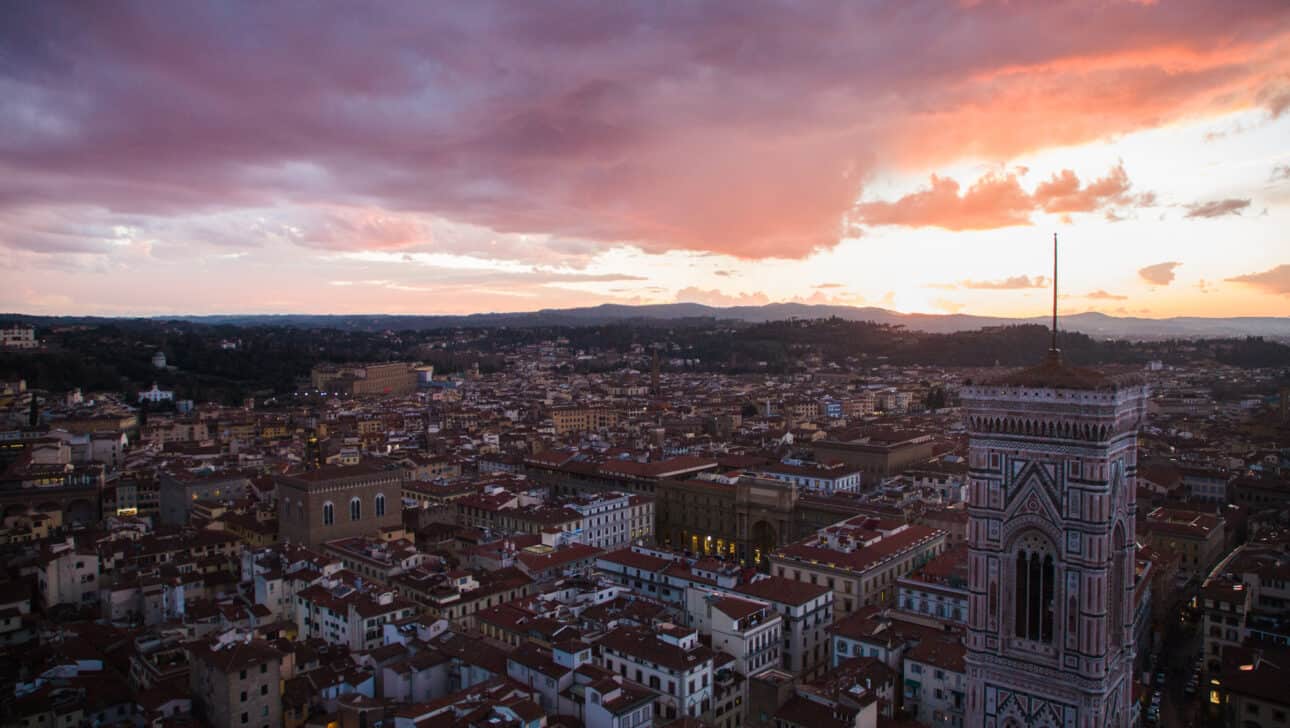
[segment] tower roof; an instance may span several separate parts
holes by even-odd
[[[1113,390],[1139,383],[1136,377],[1121,375],[1110,375],[1096,369],[1073,366],[1065,363],[1057,352],[1051,352],[1041,364],[1031,367],[1012,371],[987,383],[995,385],[1040,388],[1088,390]]]

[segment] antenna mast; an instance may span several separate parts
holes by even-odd
[[[1055,362],[1060,352],[1057,343],[1058,285],[1058,238],[1057,233],[1053,233],[1053,267],[1052,286],[1053,294],[1052,315],[1051,338],[1050,356]]]

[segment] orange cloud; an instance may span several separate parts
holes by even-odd
[[[854,218],[858,223],[869,225],[897,225],[909,227],[938,227],[955,231],[989,229],[1031,224],[1031,212],[1041,211],[1065,214],[1105,211],[1111,220],[1120,219],[1113,208],[1120,206],[1154,204],[1154,193],[1130,194],[1132,184],[1123,166],[1119,164],[1102,177],[1084,185],[1073,170],[1065,169],[1038,185],[1033,193],[1026,192],[1020,185],[1016,175],[987,174],[960,195],[958,182],[933,175],[930,186],[892,202],[866,202],[855,206]]]
[[[1146,281],[1154,285],[1166,286],[1172,282],[1175,278],[1175,269],[1182,263],[1174,261],[1170,261],[1152,265],[1141,268],[1138,272],[1139,276]]]
[[[1035,207],[1030,197],[1020,186],[1015,175],[1002,176],[990,174],[977,181],[961,195],[959,183],[952,179],[932,175],[930,187],[907,195],[894,202],[870,202],[857,205],[855,211],[857,220],[868,225],[897,225],[911,227],[938,227],[954,231],[979,230],[1030,224],[1030,211]]]
[[[1033,278],[1022,275],[999,280],[985,281],[964,280],[960,284],[963,288],[981,290],[1017,290],[1047,287],[1051,282],[1044,276],[1037,276]]]
[[[1263,272],[1247,274],[1226,279],[1227,281],[1248,284],[1269,293],[1280,294],[1290,294],[1290,265],[1282,264]]]
[[[1148,205],[1154,203],[1155,197],[1152,192],[1134,197],[1128,193],[1132,185],[1122,164],[1118,164],[1106,176],[1094,180],[1084,187],[1073,170],[1066,169],[1036,187],[1033,197],[1038,206],[1050,213],[1080,213],[1097,211],[1112,205]]]

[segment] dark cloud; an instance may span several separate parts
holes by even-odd
[[[1188,218],[1213,218],[1228,215],[1238,215],[1250,205],[1251,201],[1247,199],[1230,198],[1221,200],[1194,203],[1185,206],[1188,211],[1184,216]]]

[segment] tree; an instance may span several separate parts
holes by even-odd
[[[925,397],[925,405],[928,410],[936,411],[942,408],[946,405],[946,395],[944,389],[939,386],[929,389]]]

